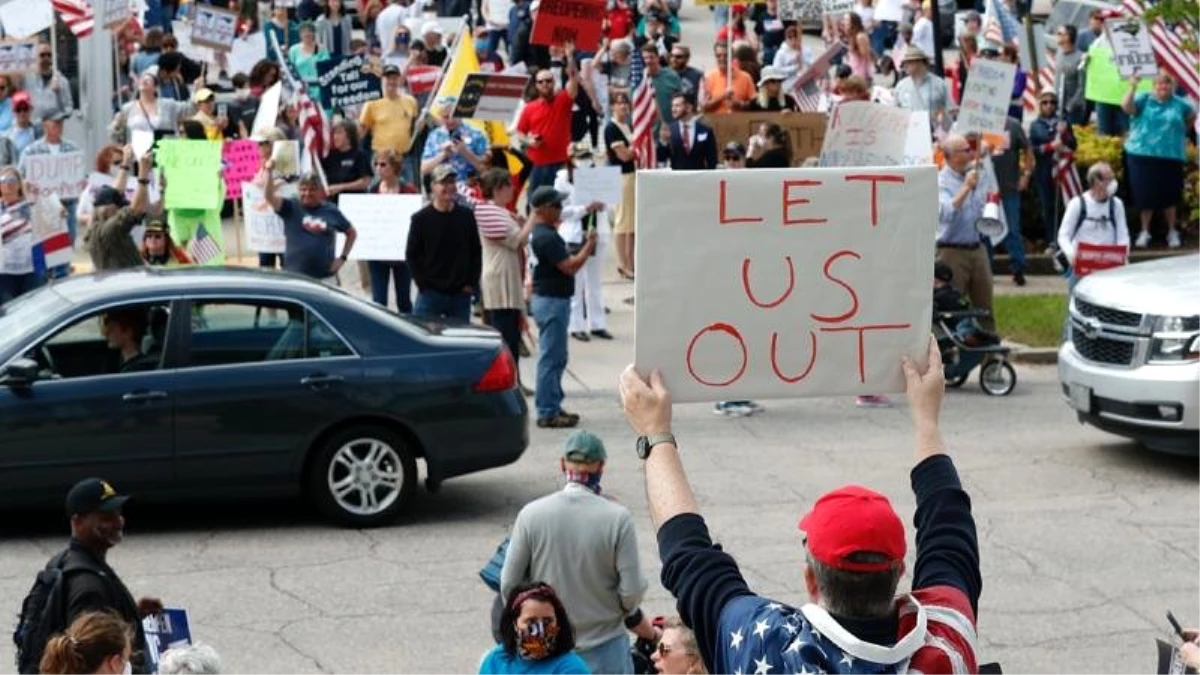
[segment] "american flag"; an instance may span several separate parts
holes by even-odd
[[[800,111],[805,112],[819,112],[821,101],[821,88],[818,84],[817,80],[811,80],[803,85],[795,87],[793,91]]]
[[[1165,70],[1172,74],[1193,99],[1200,99],[1200,73],[1197,69],[1197,56],[1195,52],[1190,52],[1184,48],[1184,43],[1187,39],[1194,45],[1196,36],[1188,29],[1181,25],[1171,30],[1160,20],[1156,20],[1150,27],[1151,44],[1156,57]],[[1132,16],[1141,17],[1145,10],[1140,0],[1124,0],[1122,6]]]
[[[70,31],[78,38],[85,38],[93,32],[95,24],[95,19],[92,7],[87,0],[51,0],[53,9],[57,12]]]
[[[292,62],[286,58],[281,61],[281,69],[283,92],[281,99],[297,106],[298,122],[302,136],[304,153],[309,161],[308,171],[317,172],[320,158],[324,158],[330,145],[330,129],[323,110],[310,96],[307,86]],[[277,38],[272,31],[267,34],[278,53],[285,53],[280,51]]]
[[[651,78],[643,78],[640,84],[635,91],[632,101],[632,115],[633,147],[637,155],[637,167],[642,168],[654,168],[656,164],[656,145],[654,137],[655,122],[658,117],[658,113],[653,84]]]
[[[1023,105],[1026,110],[1036,112],[1038,108],[1037,102],[1039,94],[1044,87],[1053,86],[1055,75],[1055,67],[1052,53],[1048,51],[1045,57],[1045,65],[1036,73],[1028,74],[1023,99]]]
[[[985,15],[983,23],[984,42],[991,42],[998,46],[1005,43],[1003,27],[999,18],[996,0],[987,0],[985,4]]]
[[[44,276],[48,271],[71,263],[73,256],[73,244],[66,221],[61,215],[62,206],[57,198],[39,200],[34,204],[32,215],[35,225],[42,224],[33,228],[35,241],[32,251],[35,275]]]
[[[203,223],[199,223],[193,237],[188,244],[188,253],[191,258],[196,264],[201,265],[205,264],[221,255],[222,251],[213,238],[209,235],[208,231]]]
[[[1064,205],[1073,198],[1080,195],[1083,191],[1073,152],[1066,150],[1057,157],[1054,169],[1056,182],[1059,187]]]

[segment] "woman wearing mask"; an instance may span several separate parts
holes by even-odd
[[[608,210],[605,204],[597,201],[582,205],[576,201],[573,182],[575,168],[592,165],[592,153],[586,146],[576,145],[571,162],[557,172],[553,188],[561,194],[566,195],[561,216],[560,235],[566,243],[569,251],[574,252],[583,246],[589,231],[594,229],[598,235],[595,249],[575,278],[574,296],[571,301],[569,332],[572,338],[584,342],[590,341],[591,337],[609,341],[614,337],[606,330],[606,319],[601,291],[602,275],[610,229]]]
[[[764,122],[759,128],[758,134],[750,138],[749,149],[749,156],[746,162],[747,168],[787,168],[791,166],[791,143],[786,131],[778,124],[770,122]]]
[[[706,675],[707,671],[700,654],[694,633],[677,617],[669,617],[664,624],[662,635],[651,658],[656,671],[661,675]]]
[[[317,64],[329,59],[329,54],[317,43],[315,28],[311,22],[302,22],[299,27],[300,42],[288,49],[288,59],[300,77],[308,86],[310,96],[315,102],[320,100],[320,88],[317,82],[318,77]]]
[[[383,261],[371,260],[367,262],[369,283],[373,301],[384,307],[388,307],[389,281],[393,282],[398,312],[409,315],[412,311],[411,286],[411,274],[405,261]],[[410,192],[399,182],[403,159],[396,151],[388,149],[378,153],[375,158],[376,181],[366,190],[373,194],[402,194]]]
[[[394,65],[403,71],[410,62],[410,57],[411,35],[407,27],[402,24],[397,26],[392,43],[383,56],[383,63],[386,65]]]
[[[0,169],[0,235],[4,244],[0,250],[0,305],[41,286],[45,276],[35,274],[33,255],[33,234],[30,203],[25,200],[22,177],[16,168],[10,166]]]
[[[142,258],[149,266],[175,266],[191,264],[189,256],[180,248],[176,246],[170,235],[169,227],[160,219],[153,219],[145,226],[140,251]]]
[[[500,630],[502,641],[484,657],[479,670],[480,675],[492,675],[528,673],[588,674],[589,670],[581,658],[574,652],[574,631],[563,605],[552,587],[543,583],[535,583],[516,587],[500,616]]]
[[[147,73],[142,75],[138,81],[138,94],[135,99],[125,104],[113,120],[109,128],[111,141],[116,144],[123,145],[130,142],[133,131],[162,132],[172,132],[176,130],[180,119],[186,108],[185,104],[175,100],[160,98],[158,92],[158,81],[155,75]]]
[[[523,295],[523,251],[535,223],[533,219],[523,219],[513,213],[507,206],[513,198],[514,190],[512,179],[508,171],[502,168],[491,168],[484,171],[480,178],[480,184],[485,201],[474,207],[482,248],[481,302],[486,322],[500,332],[515,362],[520,358],[522,309],[526,306]],[[523,393],[529,391],[522,385]]]
[[[39,673],[56,675],[79,674],[105,674],[114,675],[131,672],[132,642],[133,628],[115,614],[106,612],[88,612],[78,616],[64,632],[49,638],[39,665]]]

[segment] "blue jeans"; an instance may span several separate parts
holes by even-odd
[[[470,295],[465,293],[449,294],[427,289],[419,292],[413,311],[414,317],[428,319],[448,319],[465,323],[470,321]]]
[[[547,165],[537,166],[533,166],[525,188],[530,196],[538,186],[553,186],[555,181],[555,177],[559,169],[563,168],[564,163],[556,163]]]
[[[1013,194],[1002,196],[1002,204],[1008,226],[1008,233],[1003,243],[1010,257],[1010,273],[1024,272],[1026,268],[1025,255],[1025,249],[1021,226],[1021,213],[1020,206],[1021,196],[1019,192]]]
[[[1096,112],[1097,127],[1099,135],[1117,136],[1122,135],[1128,128],[1128,118],[1120,106],[1106,103],[1096,103]]]
[[[1056,207],[1057,193],[1052,176],[1040,178],[1035,174],[1034,181],[1040,202],[1042,213],[1046,245],[1055,245],[1057,231],[1059,223],[1056,217]]]
[[[531,299],[531,310],[539,330],[539,350],[536,373],[535,405],[539,419],[551,418],[562,412],[561,404],[564,397],[561,384],[562,376],[568,362],[568,327],[570,316],[570,298],[535,295]],[[592,672],[611,672],[600,668]]]
[[[17,275],[0,274],[0,306],[26,293],[41,287],[44,282],[37,274],[33,273]]]
[[[577,653],[587,665],[590,672],[594,673],[617,674],[629,674],[634,673],[629,636],[625,633],[588,650],[577,649]]]
[[[388,288],[389,276],[394,282],[395,292],[397,300],[397,308],[400,313],[412,313],[413,309],[411,298],[411,275],[407,264],[402,261],[368,261],[368,267],[373,301],[386,308],[388,304]]]

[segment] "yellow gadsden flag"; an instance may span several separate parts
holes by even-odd
[[[476,52],[474,40],[469,30],[465,30],[460,33],[456,42],[449,66],[444,75],[434,100],[447,96],[459,97],[466,81],[468,74],[480,72],[480,66]],[[504,124],[498,121],[469,119],[467,123],[484,133],[491,145],[502,145],[506,147],[510,145],[510,139]],[[510,171],[513,166],[515,159],[509,155]]]

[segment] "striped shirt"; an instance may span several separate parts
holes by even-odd
[[[510,233],[510,228],[515,227],[515,222],[507,209],[491,201],[485,201],[477,204],[475,208],[475,217],[479,233],[484,238],[494,240],[503,240]]]

